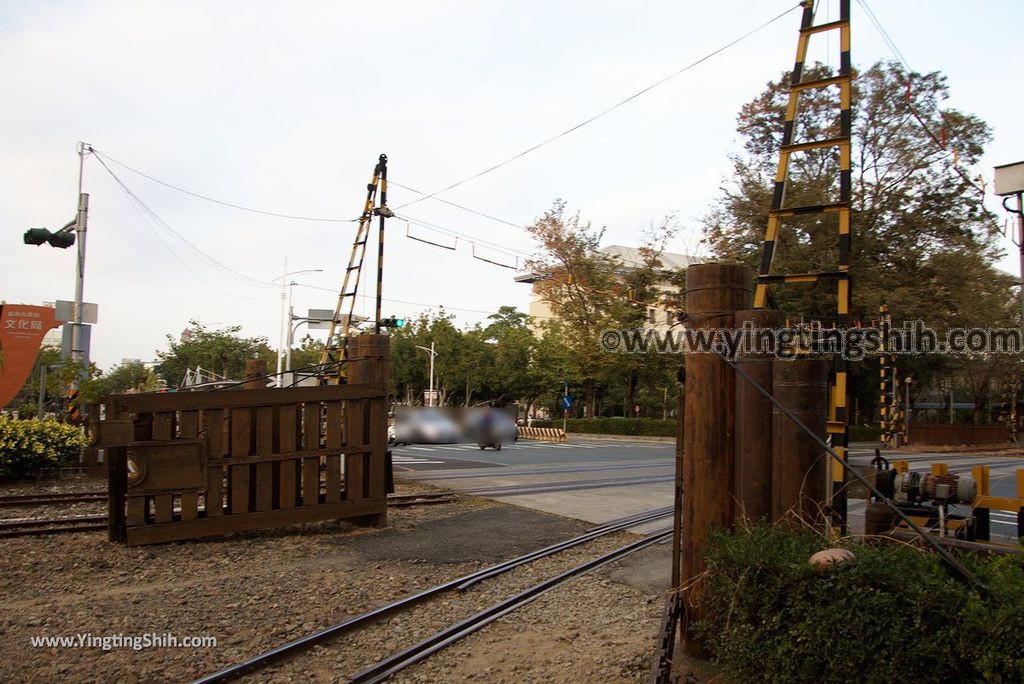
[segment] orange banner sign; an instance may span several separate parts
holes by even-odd
[[[47,332],[62,324],[55,317],[55,310],[50,307],[8,304],[2,304],[0,308],[0,408],[5,407],[20,391],[32,370],[43,338]]]

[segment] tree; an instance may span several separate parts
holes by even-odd
[[[276,362],[276,355],[269,347],[265,337],[243,338],[238,334],[242,326],[232,326],[217,330],[210,330],[197,321],[190,321],[189,328],[176,340],[171,335],[167,336],[169,347],[167,351],[157,351],[156,373],[170,386],[175,388],[182,382],[187,370],[194,369],[198,366],[227,378],[240,379],[244,377],[246,360],[259,358],[267,362],[269,368]]]
[[[158,383],[155,373],[138,360],[128,360],[114,367],[106,373],[101,375],[93,380],[90,392],[99,396],[136,391],[153,391],[157,389]]]
[[[975,325],[994,326],[1005,320],[1011,280],[994,270],[996,221],[983,205],[983,197],[961,169],[976,164],[991,136],[988,126],[977,117],[940,106],[949,95],[945,79],[940,73],[907,73],[899,64],[881,61],[857,76],[853,86],[853,151],[852,218],[854,229],[851,258],[853,320],[873,321],[883,297],[897,320],[923,320],[938,330],[959,326],[969,318]],[[734,173],[704,221],[707,242],[719,259],[745,262],[756,268],[759,262],[784,124],[789,78],[788,72],[740,110],[737,129],[744,138],[743,153],[732,156]],[[834,214],[786,218],[777,237],[773,273],[836,271],[838,231]],[[826,148],[791,154],[785,206],[823,203],[838,200],[838,149]],[[827,139],[840,135],[836,92],[820,88],[802,93],[793,142]],[[832,284],[772,288],[778,307],[792,316],[828,321],[836,316]],[[852,391],[873,404],[877,397],[875,368],[855,363]],[[933,355],[911,360],[915,375],[944,372],[951,362]],[[804,79],[824,78],[834,74],[819,63],[809,68]],[[914,112],[939,139],[938,144],[915,117]]]
[[[651,358],[605,352],[599,346],[599,335],[608,329],[644,327],[648,310],[677,298],[670,290],[662,286],[673,279],[661,269],[660,257],[667,242],[676,231],[674,215],[669,215],[657,226],[652,225],[646,230],[640,251],[643,264],[626,266],[617,259],[598,251],[604,231],[582,221],[579,215],[565,216],[565,201],[556,200],[551,209],[527,229],[540,245],[540,252],[531,265],[543,277],[535,284],[535,290],[561,322],[560,337],[570,352],[572,380],[582,382],[587,415],[596,415],[600,394],[621,388],[623,409],[627,413],[633,400],[641,366],[664,363]]]

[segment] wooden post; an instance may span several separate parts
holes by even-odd
[[[242,388],[249,389],[265,389],[267,386],[267,366],[265,361],[258,359],[248,359],[245,365],[245,383]]]
[[[772,403],[751,384],[742,380],[736,380],[736,430],[735,463],[736,523],[746,520],[752,522],[771,517],[772,431]],[[770,392],[772,385],[773,351],[765,353],[747,353],[736,356],[736,364],[755,381]],[[779,327],[783,321],[782,313],[774,310],[744,310],[736,313],[735,322],[737,329],[749,322],[753,329],[765,330]],[[756,333],[744,331],[743,344],[748,349],[755,349],[758,341]]]
[[[826,517],[823,510],[827,500],[828,455],[791,420],[778,409],[774,409],[772,435],[773,466],[772,471],[772,520],[799,527],[807,523],[824,529]],[[775,359],[773,363],[773,395],[778,402],[789,410],[820,437],[825,440],[828,409],[828,362],[820,359]]]
[[[702,658],[706,654],[703,644],[689,632],[688,626],[702,617],[702,584],[696,580],[705,570],[704,554],[711,531],[717,528],[731,528],[734,515],[734,456],[735,372],[716,354],[691,351],[685,358],[684,469],[683,558],[681,583],[686,611],[686,626],[681,634],[683,652],[692,657]],[[689,267],[686,276],[686,298],[689,327],[694,330],[733,328],[735,312],[751,307],[752,271],[748,266],[736,264],[700,264]]]
[[[363,412],[363,423],[362,437],[370,449],[369,455],[350,455],[346,457],[346,487],[349,487],[348,479],[350,475],[354,478],[358,477],[361,482],[358,489],[364,497],[371,499],[386,499],[389,475],[389,461],[387,457],[387,418],[390,363],[389,358],[389,336],[384,334],[360,334],[349,339],[349,361],[347,379],[348,384],[378,387],[385,391],[384,397],[371,400]],[[385,526],[387,521],[386,512],[354,518],[354,524],[368,526]],[[355,433],[353,423],[346,418],[346,444],[351,446],[350,439]],[[354,482],[350,491],[357,490]],[[353,405],[349,401],[346,410]]]

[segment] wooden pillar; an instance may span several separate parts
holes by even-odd
[[[245,364],[245,382],[243,386],[244,389],[263,389],[267,387],[267,367],[265,361],[258,359],[248,359]]]
[[[771,519],[772,491],[771,479],[772,465],[772,402],[747,381],[740,378],[736,380],[736,412],[735,475],[734,489],[736,497],[735,522],[740,523],[744,521],[754,522],[763,518]],[[774,310],[744,310],[736,313],[735,324],[738,329],[749,323],[751,330],[743,333],[743,348],[750,350],[759,348],[756,330],[775,329],[783,323],[782,313]],[[743,353],[738,355],[735,362],[748,376],[771,393],[773,353],[770,349],[767,353]]]
[[[803,430],[776,408],[773,412],[772,445],[772,516],[773,520],[799,527],[807,523],[824,529],[826,517],[823,512],[831,486],[827,481],[829,457]],[[826,427],[828,411],[828,384],[829,362],[819,359],[775,359],[773,363],[773,396],[822,439],[826,439]]]
[[[355,455],[346,455],[346,479],[351,472],[366,472],[367,497],[384,500],[389,489],[389,480],[391,476],[387,442],[387,421],[390,362],[389,357],[389,336],[384,334],[362,334],[350,338],[348,345],[349,362],[347,376],[348,384],[374,387],[383,390],[384,397],[369,400],[368,410],[363,411],[366,426],[364,434],[371,451],[367,456]],[[363,526],[385,526],[387,521],[386,512],[354,518],[351,522]],[[346,419],[346,430],[351,429],[351,423]],[[350,466],[357,463],[357,467],[350,470]],[[350,438],[346,434],[346,444]]]
[[[734,454],[735,374],[731,367],[714,353],[696,353],[692,350],[685,359],[684,468],[683,545],[682,579],[687,625],[701,618],[702,585],[693,581],[705,571],[704,554],[710,532],[715,528],[731,528],[734,516]],[[686,303],[689,327],[695,330],[733,327],[735,312],[751,307],[752,273],[748,266],[736,264],[701,264],[689,267],[686,278]],[[705,657],[703,645],[684,628],[682,637],[684,654],[694,657]]]
[[[347,377],[348,384],[370,385],[388,390],[390,365],[389,356],[389,336],[384,334],[360,334],[349,339],[348,346],[349,363]]]

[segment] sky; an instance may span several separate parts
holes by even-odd
[[[384,315],[407,316],[444,307],[464,327],[481,321],[504,304],[526,310],[530,292],[512,278],[535,247],[524,229],[560,198],[596,226],[606,227],[605,244],[637,245],[642,228],[675,212],[682,227],[669,251],[700,252],[700,221],[730,173],[729,154],[741,150],[735,122],[738,109],[793,64],[799,19],[794,1],[738,0],[730,3],[498,0],[357,2],[53,1],[44,3],[0,0],[0,152],[0,301],[31,304],[74,298],[74,251],[22,245],[27,227],[59,228],[75,217],[81,140],[90,144],[146,210],[138,205],[92,154],[84,160],[83,190],[91,195],[84,300],[100,305],[92,337],[92,360],[105,370],[127,358],[151,360],[194,319],[214,328],[238,324],[245,335],[264,336],[277,348],[281,327],[281,279],[286,270],[322,269],[290,276],[295,312],[334,307],[355,232],[354,222],[294,220],[239,210],[168,189],[109,160],[206,197],[266,212],[349,220],[359,216],[377,157],[387,153],[392,209],[421,197],[400,185],[431,193],[469,177],[556,135],[711,53],[794,6],[793,11],[751,36],[570,134],[438,196],[508,222],[497,222],[429,198],[398,210],[399,216],[444,227],[448,233],[389,219],[385,244]],[[870,0],[869,5],[912,69],[947,74],[951,107],[975,114],[991,125],[994,138],[975,173],[991,179],[993,166],[1022,160],[1019,27],[1024,25],[1024,4],[1014,1]],[[852,13],[853,62],[862,67],[893,55],[855,0]],[[373,296],[375,260],[370,254],[361,292]],[[999,266],[1017,273],[1016,247],[1004,239],[1008,254]],[[812,46],[812,58],[838,51],[832,43]],[[834,0],[818,9],[826,18],[837,18]],[[451,251],[409,239],[409,235],[456,248]],[[372,313],[372,299],[362,298],[356,312]],[[989,207],[1007,217],[991,196]]]

